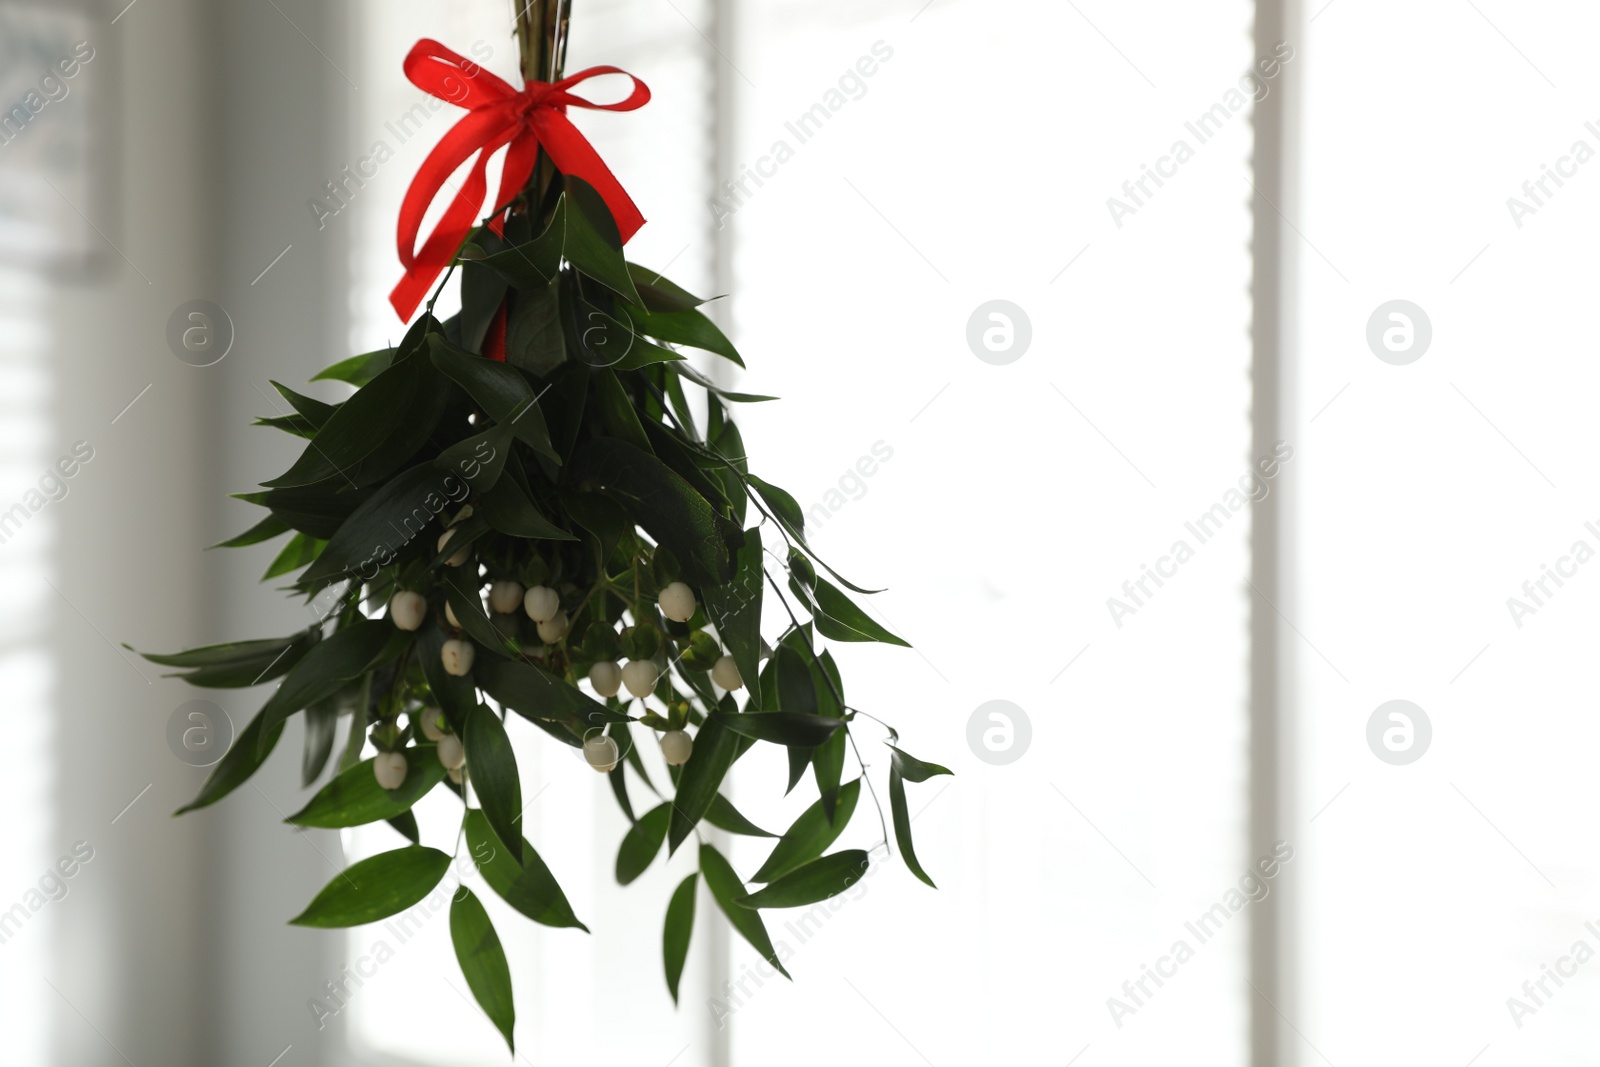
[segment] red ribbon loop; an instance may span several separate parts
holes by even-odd
[[[590,143],[565,116],[567,106],[610,111],[634,111],[649,101],[651,92],[641,80],[613,66],[595,66],[553,83],[532,82],[518,92],[503,80],[432,39],[423,39],[414,46],[403,64],[407,78],[422,91],[468,110],[431,151],[408,189],[401,208],[398,227],[399,257],[407,272],[389,297],[401,320],[409,320],[443,270],[450,264],[483,208],[487,188],[486,169],[489,156],[507,146],[496,206],[504,207],[528,184],[541,146],[561,173],[587,181],[599,193],[615,219],[624,243],[645,223],[642,214]],[[477,155],[464,184],[420,249],[415,247],[425,212],[454,171]],[[589,78],[618,73],[630,79],[634,88],[622,102],[597,104],[570,91]]]

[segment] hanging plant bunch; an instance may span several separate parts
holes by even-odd
[[[849,592],[867,593],[839,576],[806,545],[803,513],[790,494],[751,473],[729,405],[771,399],[726,391],[686,361],[683,346],[745,364],[694,295],[622,254],[635,225],[595,174],[564,174],[547,129],[538,163],[493,216],[448,246],[437,267],[459,273],[462,312],[441,322],[431,313],[439,290],[397,346],[353,357],[316,376],[357,387],[343,403],[329,404],[276,385],[295,413],[258,421],[307,441],[290,469],[240,498],[267,510],[259,524],[223,544],[237,548],[289,535],[266,574],[326,611],[301,633],[146,657],[200,687],[231,688],[282,680],[183,812],[210,806],[247,781],[272,753],[292,716],[304,717],[303,783],[311,788],[334,760],[334,774],[288,822],[300,827],[343,828],[388,821],[399,846],[356,863],[331,880],[292,923],[342,928],[381,920],[419,903],[442,883],[463,849],[491,891],[535,923],[587,930],[520,826],[525,799],[509,733],[531,724],[605,774],[628,824],[615,865],[623,885],[695,837],[699,870],[680,883],[665,910],[666,985],[676,1000],[701,878],[734,928],[784,974],[761,912],[813,904],[849,888],[867,869],[866,850],[827,851],[852,818],[867,777],[838,666],[817,639],[906,644],[862,611]],[[508,963],[487,913],[470,888],[457,889],[449,925],[467,985],[510,1044],[514,1019]],[[785,747],[788,775],[771,789],[786,794],[810,777],[818,799],[780,836],[753,825],[721,792],[732,766],[757,743]],[[887,785],[896,841],[908,869],[931,886],[912,849],[904,784],[951,772],[889,746]],[[421,843],[413,806],[441,788],[461,802],[461,828],[446,851]],[[700,824],[775,841],[766,862],[746,879],[699,833]],[[768,596],[782,603],[787,626],[764,641],[760,619]],[[663,758],[652,771],[641,751],[650,746]]]

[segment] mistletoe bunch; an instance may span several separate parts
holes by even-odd
[[[745,880],[710,842],[698,842],[699,867],[673,892],[664,921],[665,974],[675,1001],[688,947],[700,877],[734,928],[783,973],[761,911],[810,905],[847,889],[867,868],[865,850],[828,851],[854,814],[866,776],[837,665],[815,640],[905,643],[867,616],[844,589],[867,593],[836,574],[806,546],[803,514],[790,494],[752,474],[727,404],[771,399],[726,391],[690,366],[678,346],[701,348],[743,366],[739,353],[686,290],[624,258],[616,222],[588,185],[555,176],[542,196],[527,191],[502,226],[477,228],[458,253],[462,312],[440,323],[429,307],[398,346],[346,359],[317,375],[358,387],[342,404],[328,404],[276,385],[295,413],[258,421],[308,441],[290,470],[239,498],[268,509],[265,519],[224,545],[238,547],[291,535],[263,580],[293,576],[291,591],[326,609],[301,633],[146,657],[200,687],[247,687],[282,680],[183,812],[211,805],[248,780],[274,750],[290,717],[304,716],[303,784],[316,784],[345,736],[333,775],[289,823],[333,829],[387,821],[407,843],[354,864],[331,881],[292,923],[340,928],[382,920],[423,900],[452,870],[452,853],[422,844],[412,806],[440,787],[460,798],[462,844],[490,889],[535,923],[584,929],[554,876],[519,829],[524,797],[508,731],[513,715],[581,753],[608,781],[630,826],[619,846],[615,876],[625,885],[708,823],[731,833],[775,839],[770,856]],[[819,797],[781,836],[754,826],[719,791],[732,766],[756,743],[786,747],[788,793],[810,773]],[[451,906],[451,934],[468,986],[510,1044],[514,1019],[508,962],[484,907],[468,887],[459,887]],[[897,844],[910,871],[931,886],[912,849],[904,784],[951,772],[890,747],[888,789]],[[760,630],[766,596],[782,602],[789,623],[769,645]],[[650,775],[637,742],[655,732],[667,771]],[[694,419],[690,391],[706,393],[704,429]],[[638,797],[660,799],[640,813]]]

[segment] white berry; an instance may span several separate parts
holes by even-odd
[[[660,746],[664,759],[669,765],[678,766],[687,762],[692,752],[693,742],[687,733],[679,730],[672,730],[663,734],[660,739]]]
[[[451,781],[458,785],[462,784],[463,780],[462,770],[458,768],[451,769],[447,767],[447,774]]]
[[[537,631],[541,640],[547,644],[554,644],[562,639],[567,633],[570,623],[567,613],[563,610],[559,610],[552,618],[537,623]]]
[[[615,661],[601,661],[595,663],[589,671],[588,678],[596,693],[602,697],[611,697],[616,695],[623,683],[623,670]]]
[[[427,740],[436,742],[446,735],[440,726],[441,710],[436,707],[426,707],[416,715],[421,731]]]
[[[419,629],[425,619],[427,606],[426,599],[418,592],[402,590],[393,596],[389,605],[389,616],[396,627],[404,631],[414,631]]]
[[[560,609],[560,595],[553,589],[543,586],[534,586],[527,590],[523,599],[524,610],[532,621],[539,623],[547,621],[554,617]]]
[[[465,764],[466,756],[463,745],[459,738],[454,735],[444,735],[439,741],[437,747],[438,757],[447,770],[458,770]]]
[[[451,605],[447,601],[445,607],[445,614],[449,625],[457,629],[461,629],[462,625],[456,616]]]
[[[655,663],[650,660],[633,660],[621,669],[621,677],[623,684],[634,698],[644,698],[653,691],[660,673]]]
[[[607,773],[614,769],[619,761],[619,750],[615,740],[606,736],[599,736],[585,740],[583,747],[584,756],[589,765],[598,772]]]
[[[408,764],[404,754],[397,752],[380,752],[376,757],[373,764],[374,773],[379,786],[386,790],[394,790],[400,788],[407,776]]]
[[[744,683],[734,658],[730,655],[723,655],[714,664],[711,671],[711,679],[718,686],[725,690],[730,691],[740,689]]]
[[[688,584],[676,581],[669,584],[659,592],[658,604],[662,612],[668,619],[678,622],[686,622],[695,615],[696,603],[694,595]]]
[[[523,587],[518,582],[506,580],[497,580],[490,584],[489,601],[491,609],[498,614],[513,614],[524,597]]]
[[[471,672],[475,656],[475,646],[466,640],[453,639],[444,642],[441,651],[441,658],[445,671],[450,675],[460,677],[465,676]]]
[[[450,557],[446,562],[448,566],[455,567],[461,566],[470,556],[470,546],[463,546],[460,550]],[[442,534],[437,545],[437,551],[442,552],[447,544],[453,537],[456,531],[453,527]]]

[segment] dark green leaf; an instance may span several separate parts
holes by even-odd
[[[777,970],[786,977],[790,977],[774,949],[764,923],[758,911],[742,906],[738,901],[746,895],[737,874],[725,858],[710,844],[702,844],[700,850],[700,870],[713,896],[736,930]]]
[[[434,699],[455,731],[463,730],[468,713],[479,703],[472,678],[450,675],[442,667],[442,645],[447,638],[438,622],[430,622],[417,634],[416,654]]]
[[[480,647],[502,656],[521,655],[516,645],[497,629],[484,610],[481,595],[474,586],[476,579],[461,572],[467,568],[451,568],[444,571],[443,580],[448,605],[463,629]]]
[[[839,788],[837,809],[831,823],[821,800],[808,807],[781,838],[766,861],[752,878],[752,882],[771,882],[821,856],[838,837],[850,820],[857,805],[861,789],[861,779],[857,778]]]
[[[507,364],[542,376],[548,375],[567,359],[567,350],[561,315],[560,282],[554,280],[540,287],[519,289],[512,297],[507,322],[505,351]]]
[[[743,362],[734,346],[709,317],[695,309],[672,312],[653,312],[634,305],[626,309],[628,316],[640,332],[664,342],[688,345],[718,354],[743,367]]]
[[[278,678],[289,671],[321,637],[318,631],[311,630],[281,638],[217,644],[173,654],[138,653],[144,658],[158,665],[192,669],[191,674],[177,675],[195,686],[209,688],[243,688]]]
[[[498,424],[485,431],[465,439],[444,450],[433,463],[440,470],[455,471],[475,489],[481,492],[491,489],[499,480],[511,450],[513,434],[512,427]]]
[[[435,334],[430,341],[433,365],[462,387],[494,422],[511,426],[517,438],[554,462],[560,464],[563,459],[552,446],[543,414],[536,401],[537,395],[526,377],[514,367],[487,359],[454,347]]]
[[[323,828],[346,828],[392,818],[410,809],[445,777],[445,769],[439,760],[434,745],[428,744],[405,748],[402,752],[407,761],[407,774],[400,788],[392,791],[383,789],[377,782],[373,768],[376,757],[367,759],[344,770],[318,792],[304,808],[284,821],[293,825]]]
[[[546,670],[526,662],[482,657],[476,661],[474,673],[477,684],[497,702],[531,720],[566,722],[575,717],[588,727],[629,721],[626,715],[595,700]]]
[[[595,411],[608,434],[634,446],[643,452],[652,452],[650,444],[633,403],[614,372],[608,369],[599,371],[593,377],[593,395]]]
[[[734,575],[728,582],[709,585],[703,589],[707,615],[733,657],[742,678],[753,695],[758,694],[759,660],[761,647],[760,622],[764,583],[762,544],[759,528],[745,531],[745,542],[737,554]]]
[[[459,475],[434,468],[431,463],[422,463],[392,478],[344,520],[318,558],[300,578],[301,584],[335,580],[353,571],[374,575],[378,568],[387,564],[447,508],[457,506],[466,498],[469,487]],[[431,556],[434,549],[434,538],[428,535],[424,547]]]
[[[641,304],[642,300],[634,286],[621,251],[620,237],[606,207],[592,187],[569,176],[566,198],[568,205],[564,246],[564,255],[582,273],[614,291],[632,304]]]
[[[546,517],[533,502],[521,474],[520,462],[512,454],[506,473],[489,492],[482,494],[479,499],[479,512],[493,529],[517,537],[529,539],[562,540],[578,540],[574,535],[562,529]]]
[[[693,583],[701,586],[728,581],[732,571],[728,550],[729,539],[742,540],[743,531],[733,528],[686,482],[655,457],[619,440],[600,437],[580,447],[570,466],[580,488],[595,488],[620,504],[632,520],[647,531],[658,544],[662,544],[684,565]]]
[[[287,400],[298,414],[304,418],[316,429],[320,430],[337,409],[338,405],[329,404],[301,394],[275,381],[269,383]]]
[[[675,362],[668,366],[680,377],[688,379],[716,396],[732,402],[755,403],[773,401],[777,397],[761,394],[753,394],[726,390],[698,371],[689,362]]]
[[[390,366],[395,354],[395,349],[387,348],[347,358],[326,368],[314,376],[311,380],[340,380],[359,387],[367,384]]]
[[[843,720],[812,714],[783,711],[728,715],[720,712],[713,715],[709,721],[717,721],[733,732],[758,740],[795,747],[812,748],[824,744],[843,726]]]
[[[300,915],[289,921],[293,925],[323,928],[351,927],[378,921],[398,913],[420,902],[437,886],[449,868],[451,856],[435,849],[413,845],[380,854],[358,862],[334,877]]]
[[[558,201],[550,224],[540,236],[534,239],[485,256],[477,262],[490,269],[519,290],[533,290],[542,289],[555,279],[559,269],[566,229],[567,204],[564,197]]]
[[[512,907],[534,921],[547,926],[588,930],[575,916],[565,895],[549,870],[531,844],[523,840],[523,858],[521,866],[503,849],[480,809],[468,809],[465,821],[465,834],[474,863],[488,885]]]
[[[395,830],[414,844],[420,843],[420,831],[414,813],[408,810],[386,820]]]
[[[664,277],[660,273],[630,262],[626,267],[642,299],[644,308],[653,312],[670,312],[690,310],[708,302],[691,294]]]
[[[859,642],[864,641],[875,641],[909,647],[907,642],[890,632],[867,615],[840,590],[824,579],[818,578],[813,595],[815,599],[813,605],[817,630],[824,636],[834,640]]]
[[[778,836],[757,826],[736,809],[728,800],[719,793],[714,799],[705,816],[705,822],[731,833],[747,836],[774,838]]]
[[[230,547],[243,547],[263,542],[278,536],[288,531],[290,527],[275,515],[269,514],[245,532],[211,546],[215,548]]]
[[[179,815],[211,805],[247,781],[265,761],[280,738],[284,727],[281,721],[264,733],[262,726],[264,713],[258,713],[235,740],[232,746],[214,768],[194,800],[177,810],[173,815]]]
[[[269,731],[308,705],[332,695],[346,682],[363,674],[382,655],[396,631],[386,620],[365,620],[347,626],[313,646],[288,674],[262,710],[263,731]]]
[[[262,576],[262,580],[266,581],[292,572],[310,564],[325,546],[325,542],[297,532],[287,543]]]
[[[907,782],[920,783],[934,776],[941,775],[953,775],[952,771],[940,765],[924,762],[904,752],[890,744],[892,765]]]
[[[412,359],[390,366],[333,412],[296,463],[284,475],[262,484],[275,488],[301,487],[337,478],[358,485],[370,483],[405,461],[432,429],[413,424],[413,402],[421,389],[432,387],[424,372],[429,368],[421,361]],[[365,478],[355,468],[381,448],[385,454],[378,468],[362,468]]]
[[[502,945],[483,905],[469,888],[461,887],[453,899],[450,914],[450,927],[453,946],[464,976],[478,1004],[500,1032],[514,1054],[513,1030],[515,1015],[509,966]]]
[[[829,898],[851,887],[863,876],[870,862],[867,850],[854,849],[843,851],[814,860],[774,880],[765,888],[740,900],[748,908],[787,908],[807,906]]]
[[[519,824],[523,806],[518,768],[508,735],[498,716],[485,705],[480,704],[468,713],[462,738],[471,770],[472,782],[485,817],[493,831],[515,860],[520,863],[522,840]]]
[[[910,819],[904,784],[906,780],[902,767],[906,767],[916,774],[922,774],[924,778],[930,774],[951,773],[943,768],[915,761],[915,765],[906,764],[904,759],[892,756],[889,789],[892,818],[897,843],[906,866],[914,875],[930,887],[938,888],[924,870],[914,851]],[[899,756],[898,750],[891,750]]]
[[[690,758],[682,767],[672,808],[669,832],[669,852],[673,852],[689,835],[714,803],[723,779],[739,752],[739,737],[718,721],[731,716],[713,715],[703,724],[695,738]]]
[[[677,1003],[681,976],[686,960],[692,932],[696,902],[697,874],[691,874],[680,883],[672,896],[666,914],[663,938],[663,953],[667,983],[675,1004]]]
[[[661,804],[644,815],[629,830],[621,843],[615,865],[616,878],[620,885],[628,885],[642,874],[650,865],[659,851],[666,835],[670,814],[670,804]]]
[[[506,280],[489,266],[482,262],[462,262],[461,267],[461,345],[468,350],[481,352],[490,326],[505,299],[508,288]]]
[[[790,493],[753,475],[747,475],[748,480],[775,516],[795,533],[803,533],[804,517],[802,510]]]
[[[336,695],[308,707],[305,722],[305,736],[302,765],[302,787],[309,787],[321,774],[332,752],[340,710]]]

